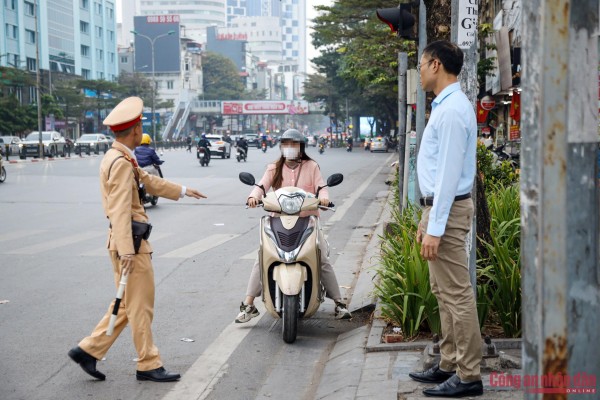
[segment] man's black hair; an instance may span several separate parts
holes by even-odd
[[[463,65],[464,55],[463,51],[454,43],[445,40],[441,40],[430,43],[424,50],[423,53],[429,55],[432,59],[436,59],[440,61],[446,71],[451,74],[458,76],[461,71]]]

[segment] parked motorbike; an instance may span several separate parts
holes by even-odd
[[[152,195],[146,192],[144,183],[140,183],[139,187],[140,199],[142,199],[143,204],[145,205],[149,203],[153,206],[157,205],[158,200],[158,196]],[[154,164],[142,168],[150,174],[157,176],[163,177],[162,171],[159,165]]]
[[[520,169],[520,154],[516,153],[512,154],[505,151],[505,143],[495,148],[491,144],[486,148],[491,151],[493,155],[493,165],[497,166],[501,165],[503,161],[508,161],[514,169]]]
[[[324,143],[319,143],[319,147],[318,150],[319,154],[323,154],[325,149],[325,147]]]
[[[267,150],[267,143],[263,141],[261,145],[261,149],[263,152],[264,154]]]
[[[325,240],[322,234],[319,218],[313,215],[305,217],[299,217],[300,211],[327,210],[334,210],[334,204],[330,203],[328,207],[320,206],[318,196],[321,189],[338,185],[343,181],[343,174],[334,174],[329,177],[325,186],[319,187],[316,194],[309,193],[297,187],[284,187],[267,194],[262,186],[256,185],[254,175],[242,171],[238,177],[244,184],[260,187],[265,195],[259,204],[268,212],[274,212],[279,216],[262,216],[260,223],[259,261],[263,291],[262,297],[267,310],[273,317],[282,319],[282,338],[287,343],[293,343],[296,339],[299,318],[308,318],[315,314],[325,296],[325,291],[320,279],[321,267],[320,242]]]
[[[210,161],[210,154],[206,147],[197,147],[197,157],[201,166],[208,166]]]
[[[247,156],[246,150],[238,146],[237,149],[237,154],[236,158],[238,162],[242,161],[246,162]]]
[[[6,179],[6,171],[4,166],[3,163],[2,155],[0,155],[0,183],[4,182]]]

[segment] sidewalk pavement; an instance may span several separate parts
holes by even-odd
[[[427,343],[419,342],[396,344],[381,344],[381,335],[386,324],[382,319],[377,318],[377,310],[373,322],[340,335],[325,365],[316,394],[315,399],[320,400],[396,400],[418,400],[428,398],[422,394],[422,389],[434,386],[413,381],[408,375],[411,371],[423,371],[423,351]],[[384,201],[383,209],[375,230],[371,237],[365,254],[361,257],[348,251],[340,256],[335,263],[346,262],[345,257],[362,260],[361,265],[354,273],[353,282],[349,286],[346,296],[352,312],[377,303],[373,294],[375,273],[380,239],[386,222],[390,220],[389,191],[377,194],[377,202]],[[484,386],[484,395],[473,398],[486,400],[523,398],[523,391],[508,387],[492,387],[489,369],[482,367],[482,378]],[[507,349],[516,359],[521,352],[515,348],[520,344],[514,341],[507,341],[497,348]],[[364,218],[372,217],[375,207],[374,203],[367,211]],[[505,373],[519,375],[521,370],[507,370]],[[350,278],[341,273],[339,277],[340,283]],[[357,235],[362,233],[357,228]]]

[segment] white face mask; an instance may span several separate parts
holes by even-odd
[[[298,159],[300,155],[300,150],[292,147],[282,147],[281,149],[283,157],[287,159],[287,160],[291,160]]]

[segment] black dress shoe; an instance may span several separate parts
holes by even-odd
[[[180,379],[180,374],[167,372],[162,366],[158,368],[153,370],[147,371],[136,371],[136,376],[137,380],[144,381],[148,380],[158,382],[170,382],[175,381]]]
[[[422,391],[426,396],[435,397],[447,397],[456,398],[474,396],[479,396],[483,394],[483,386],[481,380],[467,383],[462,383],[457,375],[454,375],[446,381],[431,389],[426,389]]]
[[[75,362],[79,364],[82,369],[88,374],[97,379],[101,380],[105,380],[106,376],[101,372],[96,370],[96,364],[97,360],[92,356],[84,351],[79,347],[75,347],[68,352],[68,356]]]
[[[440,383],[444,382],[456,374],[454,371],[450,372],[442,371],[439,367],[439,363],[431,368],[425,371],[421,372],[417,372],[409,373],[409,377],[416,381],[427,383]]]

